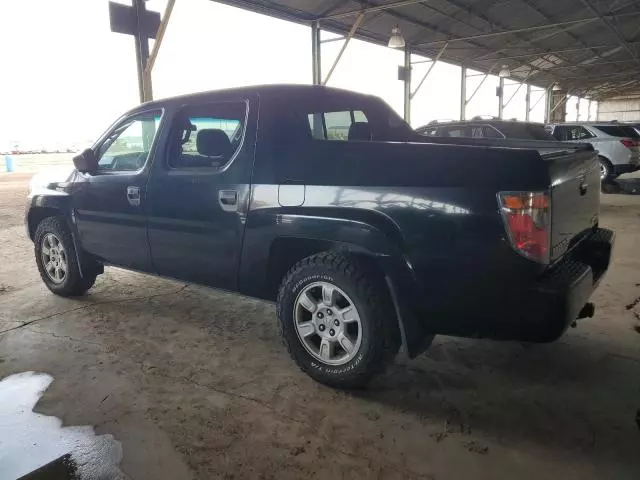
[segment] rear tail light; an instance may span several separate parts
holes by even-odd
[[[550,197],[548,192],[500,192],[498,196],[502,215],[509,239],[514,249],[522,255],[532,260],[542,263],[549,263],[550,237]]]
[[[640,145],[640,140],[622,139],[620,141],[625,147],[630,148],[635,147],[639,147]]]

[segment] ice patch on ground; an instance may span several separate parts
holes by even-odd
[[[55,417],[34,413],[33,409],[54,379],[48,374],[32,372],[25,372],[6,377],[0,381],[0,480],[13,480],[30,472],[68,453],[77,467],[77,477],[81,479],[125,479],[118,466],[122,456],[121,444],[110,435],[96,436],[92,426],[81,426],[63,427],[61,420]]]

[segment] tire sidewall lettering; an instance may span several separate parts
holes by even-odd
[[[309,356],[310,359],[309,366],[320,373],[331,375],[343,375],[348,374],[357,369],[364,359],[365,344],[360,345],[360,351],[355,358],[345,365],[336,366],[321,363]],[[335,285],[339,285],[335,277],[326,273],[319,273],[307,275],[296,282],[292,289],[292,295],[295,300],[303,287],[311,283],[322,281],[328,282]],[[304,354],[308,355],[305,350]]]

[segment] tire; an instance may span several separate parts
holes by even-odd
[[[614,180],[618,176],[613,171],[613,166],[609,160],[605,158],[600,156],[599,158],[601,174],[601,182],[605,182],[607,181]]]
[[[281,284],[277,300],[277,312],[281,334],[291,356],[301,370],[318,382],[337,388],[360,388],[365,386],[374,375],[381,373],[397,354],[400,344],[400,335],[392,302],[383,279],[368,269],[364,263],[337,253],[325,252],[304,259],[292,267]],[[333,286],[332,302],[326,303],[324,295]],[[304,304],[316,302],[313,314]],[[327,337],[327,330],[331,335],[335,324],[335,338]],[[355,308],[355,313],[349,309],[349,305]],[[333,347],[324,347],[332,342]],[[316,317],[323,314],[322,320]],[[350,342],[344,342],[345,336]]]
[[[34,240],[36,262],[41,277],[46,286],[54,294],[65,297],[82,295],[94,285],[97,275],[96,273],[81,275],[74,244],[71,233],[64,220],[59,217],[48,217],[41,221],[36,230]],[[58,273],[65,269],[64,275]],[[47,251],[52,252],[48,256]]]

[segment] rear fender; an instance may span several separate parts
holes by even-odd
[[[411,307],[412,289],[414,285],[411,268],[403,256],[402,238],[395,224],[382,215],[373,215],[367,220],[375,220],[375,224],[354,219],[290,214],[279,215],[279,223],[283,235],[274,239],[270,247],[268,264],[269,268],[267,288],[274,287],[274,291],[267,294],[265,298],[274,299],[275,290],[286,273],[297,261],[319,252],[331,250],[369,260],[378,268],[381,281],[385,283],[394,306],[402,339],[403,349],[411,359],[426,350],[434,336],[426,331],[420,320]],[[250,252],[244,251],[243,262],[248,259],[245,255]],[[247,271],[242,277],[252,274]],[[255,270],[251,276],[255,279]]]

